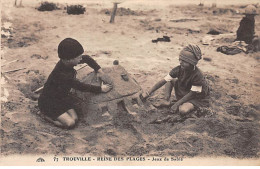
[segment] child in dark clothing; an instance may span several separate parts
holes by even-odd
[[[196,108],[201,107],[205,107],[209,106],[209,91],[208,86],[205,80],[203,75],[200,70],[196,65],[201,58],[201,51],[199,47],[195,45],[188,45],[181,51],[179,57],[180,65],[172,69],[166,77],[155,84],[148,92],[143,94],[143,99],[147,99],[151,94],[164,85],[165,85],[165,100],[160,104],[163,106],[170,106],[170,98],[173,87],[175,90],[175,94],[177,101],[171,108],[171,113],[179,112],[183,116],[187,115],[190,112]]]
[[[52,122],[57,126],[61,127],[70,128],[74,126],[78,119],[77,115],[74,109],[73,98],[69,94],[71,88],[82,91],[95,92],[107,92],[111,90],[112,86],[108,84],[103,84],[103,81],[101,86],[94,86],[89,84],[85,84],[76,79],[76,71],[73,67],[81,63],[87,63],[90,67],[94,69],[96,73],[102,76],[103,72],[98,64],[90,56],[86,55],[82,55],[84,51],[82,45],[76,40],[71,38],[67,38],[60,42],[58,49],[58,55],[60,60],[57,64],[54,69],[49,76],[44,86],[43,91],[39,98],[38,103],[41,112],[45,117],[48,121]]]
[[[248,5],[245,9],[245,18],[244,16],[240,22],[240,25],[236,33],[237,33],[237,36],[236,41],[245,41],[245,43],[250,44],[251,44],[253,39],[255,36],[255,20],[254,18],[257,13],[256,8],[252,5]]]

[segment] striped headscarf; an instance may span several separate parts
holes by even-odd
[[[200,48],[196,45],[193,45],[189,44],[188,46],[184,47],[182,51],[180,53],[179,57],[180,59],[185,61],[193,65],[196,65],[201,58],[202,55],[201,52]]]

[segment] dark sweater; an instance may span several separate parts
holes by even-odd
[[[68,96],[69,92],[70,92],[71,88],[82,91],[97,92],[101,92],[101,87],[99,86],[95,86],[88,84],[83,83],[76,79],[76,70],[72,67],[68,67],[64,65],[62,61],[59,61],[49,76],[46,83],[45,84],[41,96],[47,98],[55,98],[57,99],[62,98]],[[92,68],[96,71],[97,71],[101,68],[96,62],[96,61],[89,56],[87,55],[83,55],[82,57],[82,61],[79,63],[86,63]]]
[[[237,36],[236,40],[243,41],[244,41],[248,44],[251,44],[255,33],[255,22],[254,17],[252,20],[246,17],[245,17],[240,21],[240,25],[237,31]]]

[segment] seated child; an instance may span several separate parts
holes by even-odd
[[[255,36],[255,16],[258,15],[257,10],[254,5],[248,5],[245,9],[244,15],[245,13],[245,15],[240,22],[239,28],[238,29],[236,33],[237,33],[237,36],[236,41],[245,41],[245,43],[250,44],[251,44],[253,39]]]
[[[146,99],[154,92],[165,84],[165,100],[163,104],[170,107],[170,98],[173,87],[174,87],[176,97],[177,101],[171,108],[171,113],[179,112],[183,116],[188,114],[196,108],[203,107],[209,107],[209,90],[208,86],[200,69],[196,66],[198,62],[201,58],[201,51],[199,47],[195,45],[188,45],[180,52],[179,57],[180,65],[172,69],[166,77],[155,84],[148,92],[143,94],[143,98]]]
[[[58,49],[58,55],[60,60],[57,64],[54,69],[49,76],[45,84],[42,92],[38,100],[39,109],[44,116],[46,120],[50,121],[55,125],[59,127],[66,128],[70,128],[74,126],[78,119],[77,115],[74,108],[73,98],[69,94],[71,88],[82,91],[95,92],[107,92],[112,89],[111,85],[102,83],[101,87],[99,86],[94,86],[89,84],[85,84],[76,79],[76,71],[73,67],[81,63],[87,63],[90,67],[94,69],[97,74],[101,77],[104,74],[99,65],[90,56],[86,55],[82,55],[84,51],[82,45],[76,40],[71,38],[67,38],[60,42]]]

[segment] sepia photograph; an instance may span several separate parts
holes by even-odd
[[[0,166],[20,166],[24,165],[41,166],[65,165],[84,166],[217,166],[260,166],[260,4],[259,0],[1,0],[1,67]]]

